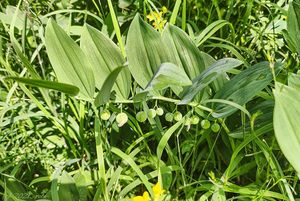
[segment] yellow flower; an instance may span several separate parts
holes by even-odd
[[[157,183],[157,184],[152,187],[152,188],[154,195],[154,201],[158,201],[159,199],[162,195],[164,191],[159,183]],[[143,196],[135,196],[133,199],[132,197],[132,201],[149,201],[149,194],[146,190],[143,194]]]
[[[164,11],[160,12],[153,11],[155,12],[152,12],[148,15],[146,16],[149,21],[150,22],[154,21],[153,22],[152,24],[154,28],[161,31],[164,27],[167,21],[163,19],[163,17]]]
[[[148,16],[147,14],[147,18],[150,20],[148,21],[154,21],[155,19],[154,12],[151,12]]]
[[[165,191],[160,187],[162,186],[158,183],[155,185],[154,185],[152,189],[154,194],[154,200],[157,201],[163,193]]]
[[[162,9],[161,9],[164,14],[168,12],[168,9],[164,6],[163,5]]]
[[[134,201],[149,201],[149,194],[146,190],[143,194],[143,196],[136,196],[131,200]]]
[[[156,21],[154,22],[153,23],[154,28],[158,30],[162,30],[164,27],[167,21],[168,20],[163,20],[159,22]]]

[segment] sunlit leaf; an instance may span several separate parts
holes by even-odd
[[[293,0],[289,5],[287,20],[287,30],[283,32],[286,40],[291,50],[300,54],[300,34],[299,36],[300,28],[300,0]]]
[[[162,63],[159,68],[147,86],[145,90],[147,91],[150,90],[161,90],[171,86],[187,86],[192,84],[192,82],[187,75],[183,69],[171,63]]]
[[[98,89],[101,89],[105,80],[114,69],[125,64],[125,59],[124,59],[118,46],[112,42],[109,38],[102,33],[96,29],[88,25],[84,25],[83,32],[80,41],[81,41],[80,45],[92,65],[91,65],[95,79],[95,84]],[[117,77],[115,84],[113,88],[116,92],[116,96],[123,99],[127,99],[129,95],[130,91],[131,78],[129,70],[127,68],[119,74],[121,75]]]
[[[159,67],[162,63],[170,61],[169,57],[169,53],[167,52],[167,48],[161,37],[160,33],[158,32],[152,27],[141,19],[139,15],[137,14],[131,24],[129,30],[127,38],[126,50],[129,64],[129,69],[135,80],[143,89],[145,88]]]
[[[175,64],[184,69],[186,73],[189,77],[190,79],[194,79],[197,76],[202,72],[203,72],[205,68],[205,64],[202,58],[202,55],[200,51],[196,46],[192,40],[184,31],[177,27],[172,25],[167,25],[163,33],[163,41],[167,44],[168,50],[171,54],[171,62]]]
[[[95,90],[95,85],[94,76],[91,69],[91,65],[83,52],[77,44],[67,35],[63,29],[56,24],[53,20],[49,20],[46,27],[45,39],[45,43],[47,50],[48,56],[53,67],[59,82],[67,83],[75,86],[79,88],[79,97],[87,100],[91,100],[93,98]]]
[[[300,126],[299,122],[300,110],[299,104],[300,96],[300,89],[292,86],[287,86],[280,83],[276,82],[275,88],[273,92],[275,97],[274,120],[274,129],[276,138],[279,145],[281,149],[285,156],[295,169],[300,177],[300,162],[299,158],[300,152]],[[298,79],[298,84],[300,84],[300,79]]]

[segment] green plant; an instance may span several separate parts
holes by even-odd
[[[48,200],[127,200],[147,192],[152,199],[173,200],[225,200],[229,199],[250,200],[296,200],[299,183],[294,171],[283,157],[280,147],[297,172],[298,164],[290,148],[288,139],[282,139],[287,125],[296,126],[297,109],[286,112],[285,106],[289,104],[296,105],[296,92],[298,76],[293,74],[289,81],[289,86],[283,85],[287,70],[285,61],[278,59],[287,55],[273,54],[277,49],[279,34],[265,32],[265,28],[280,17],[282,1],[279,6],[268,2],[240,1],[235,4],[247,6],[234,10],[234,1],[219,2],[183,1],[170,2],[134,1],[119,1],[118,7],[111,0],[102,4],[93,3],[101,18],[96,17],[88,11],[83,19],[81,10],[65,9],[69,17],[62,16],[66,24],[60,23],[58,11],[39,16],[27,26],[22,19],[27,17],[15,6],[13,20],[4,22],[2,27],[4,47],[11,43],[13,47],[0,52],[1,73],[0,132],[1,150],[10,151],[1,157],[0,184],[4,199],[16,199],[28,192],[32,198],[39,195]],[[160,27],[158,31],[145,21],[147,12],[159,12],[162,5],[175,10],[165,12],[164,18],[171,21],[164,27]],[[252,26],[239,28],[238,23],[248,24],[264,14],[252,14],[254,9],[270,8],[268,19]],[[258,56],[245,56],[253,46],[250,39],[261,44],[273,44],[269,47],[257,46]],[[202,32],[195,36],[193,31],[199,29],[192,21],[204,23]],[[31,156],[29,149],[19,150],[33,143],[39,144]],[[14,163],[9,162],[24,151],[26,156]],[[273,135],[273,118],[274,100],[275,104],[274,125],[279,147]],[[240,20],[232,21],[230,16],[240,16],[243,10],[247,11]],[[282,113],[290,116],[284,122],[279,119]],[[295,130],[290,129],[291,139],[297,139]],[[196,19],[197,15],[203,9],[202,19]],[[36,37],[35,45],[29,42],[31,37]],[[37,160],[40,168],[31,169]],[[297,1],[293,2],[291,9],[297,8]],[[12,123],[10,119],[17,119],[18,123]],[[143,13],[132,16],[137,10]],[[39,30],[45,29],[45,37]],[[228,58],[230,54],[238,59]],[[274,99],[272,91],[275,82]],[[77,2],[70,6],[82,5]],[[256,31],[253,37],[248,34]],[[50,18],[56,15],[56,21]],[[84,26],[77,26],[79,21]],[[287,33],[291,32],[288,25]],[[174,25],[181,25],[182,29]],[[224,10],[227,5],[230,9]]]

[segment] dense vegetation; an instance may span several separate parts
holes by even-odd
[[[9,201],[14,200],[91,200],[98,201],[116,200],[153,201],[170,200],[300,200],[300,132],[299,116],[300,86],[299,62],[300,48],[300,1],[211,0],[165,0],[161,1],[141,0],[94,0],[88,1],[68,0],[44,1],[22,0],[1,0],[0,5],[0,194],[1,199]]]

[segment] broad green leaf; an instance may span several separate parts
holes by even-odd
[[[226,198],[224,190],[222,188],[216,187],[216,188],[212,196],[211,201],[226,201]]]
[[[274,101],[273,99],[269,99],[262,102],[257,103],[249,108],[250,115],[251,113],[252,115],[252,119],[246,122],[238,128],[232,131],[231,130],[230,136],[234,138],[243,138],[246,136],[251,134],[251,125],[252,123],[256,131],[266,125],[271,125],[268,131],[271,131],[273,128],[272,123],[273,125],[273,117]]]
[[[289,86],[294,88],[300,90],[300,75],[296,74],[292,74],[289,76],[288,83]]]
[[[197,76],[202,72],[203,72],[205,68],[205,64],[202,58],[202,55],[200,51],[196,46],[192,40],[184,31],[177,27],[172,25],[167,25],[163,33],[163,40],[166,44],[168,48],[167,49],[171,54],[171,62],[184,69],[186,73],[189,77],[190,79],[194,79]]]
[[[297,46],[295,42],[294,41],[294,37],[291,36],[287,30],[283,30],[282,33],[284,37],[284,38],[286,41],[290,50],[295,53],[297,52]]]
[[[58,192],[59,196],[59,200],[67,200],[78,201],[80,200],[79,193],[74,180],[67,172],[63,171],[59,179],[59,181],[58,188],[59,188]]]
[[[88,25],[84,25],[83,32],[80,41],[81,48],[88,58],[92,65],[91,65],[95,79],[95,84],[98,89],[101,89],[105,80],[113,70],[120,66],[124,65],[125,61],[120,51],[119,47],[115,44],[106,36],[102,33],[96,29]],[[116,92],[116,96],[121,99],[127,99],[129,95],[130,91],[131,83],[131,78],[129,70],[126,68],[120,74],[116,80],[115,84],[113,88]]]
[[[269,85],[273,79],[273,76],[270,68],[270,64],[267,62],[261,62],[243,71],[239,74],[234,77],[228,82],[224,86],[223,88],[218,91],[214,97],[216,99],[221,99],[228,100],[240,105],[244,105],[258,94],[258,93]],[[219,104],[214,104],[213,109],[215,110],[214,117],[225,117],[235,112],[238,109],[229,105]],[[281,63],[275,63],[275,69],[277,72],[281,69],[282,65]]]
[[[104,104],[108,102],[110,98],[111,92],[112,89],[115,83],[118,76],[122,71],[126,70],[124,66],[120,66],[120,67],[114,69],[109,75],[104,82],[102,86],[95,99],[95,106],[99,106]]]
[[[48,148],[46,149],[53,149],[57,147],[61,148],[65,145],[65,141],[60,137],[56,135],[52,135],[45,137],[45,139],[43,141],[44,146]]]
[[[241,65],[243,63],[242,62],[236,59],[229,58],[225,58],[217,61],[214,63],[207,69],[197,77],[193,80],[193,82],[192,86],[188,87],[183,93],[181,102],[178,103],[181,104],[186,104],[193,100],[193,98],[207,86],[221,75],[222,75],[227,71],[231,69],[235,68]]]
[[[300,89],[291,86],[287,86],[280,83],[276,82],[274,91],[275,101],[274,115],[273,119],[275,135],[278,143],[281,149],[285,156],[298,173],[300,179],[300,162],[299,158],[300,152],[300,126],[299,122],[300,110],[299,104],[300,96]],[[300,82],[300,80],[298,80],[298,85]]]
[[[178,87],[179,86],[187,86],[192,84],[192,82],[187,75],[183,69],[171,63],[162,63],[159,68],[147,86],[145,90],[145,91],[154,90],[160,90],[164,89],[168,87],[174,86]]]
[[[57,82],[42,80],[37,79],[33,79],[17,77],[8,77],[5,79],[11,79],[16,81],[22,83],[32,86],[39,87],[56,90],[70,95],[75,96],[77,95],[79,91],[78,87],[71,85]]]
[[[289,5],[287,23],[287,31],[284,31],[284,36],[291,50],[300,54],[300,34],[299,36],[300,28],[300,0],[293,0]]]
[[[65,33],[63,29],[56,24],[51,18],[47,24],[46,28],[45,39],[45,43],[48,55],[51,63],[57,76],[58,81],[66,83],[77,86],[80,90],[79,97],[86,100],[90,100],[94,97],[95,85],[94,76],[91,69],[91,65],[88,60],[86,56],[77,44]]]
[[[13,20],[12,18],[15,14],[17,11],[17,14],[15,22],[13,22],[14,27],[18,28],[18,30],[23,30],[24,28],[26,18],[25,17],[26,13],[25,12],[20,10],[19,8],[14,6],[8,5],[5,9],[5,13],[0,12],[0,21],[3,23],[11,25]]]
[[[77,172],[73,177],[74,180],[79,193],[80,199],[80,201],[87,201],[88,199],[89,191],[88,187],[94,183],[94,182],[92,178],[91,172],[87,170],[86,171],[80,170],[82,171]]]
[[[170,62],[169,55],[167,48],[163,41],[159,32],[158,32],[151,26],[142,20],[137,13],[130,26],[127,38],[127,44],[126,49],[129,65],[129,69],[135,80],[144,90],[145,88],[161,64],[165,62]]]
[[[203,104],[210,103],[218,103],[223,105],[227,105],[228,106],[237,109],[235,110],[240,110],[251,119],[251,115],[247,109],[241,105],[229,100],[219,99],[210,99],[206,100],[202,102]],[[217,112],[213,112],[213,116],[216,118],[217,118],[219,114]]]
[[[24,195],[29,192],[25,189],[23,184],[18,181],[12,178],[8,178],[6,179],[5,180],[5,186],[3,186],[1,187],[5,190],[1,192],[5,193],[1,195],[3,195],[3,198],[1,198],[5,201],[24,201],[26,200],[19,195]]]

